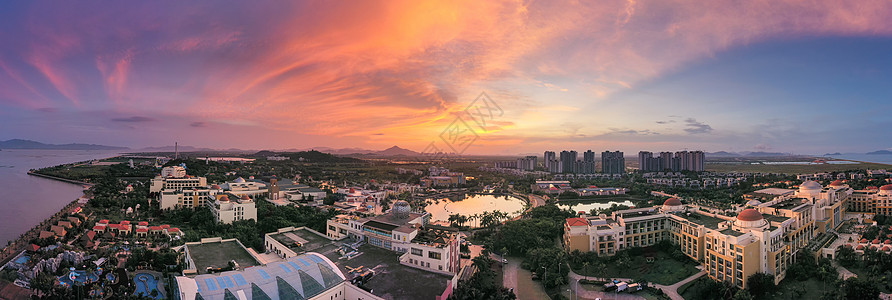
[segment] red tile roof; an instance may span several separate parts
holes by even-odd
[[[566,218],[567,225],[572,227],[575,226],[588,226],[588,222],[583,218],[568,218],[567,220]]]
[[[105,219],[101,220],[100,219],[99,223],[104,224],[108,224],[109,222],[109,220]]]
[[[141,221],[143,222],[139,222],[138,225],[141,226],[148,226],[149,223],[145,221]]]
[[[136,231],[138,233],[147,233],[148,231],[148,229],[146,228],[137,228]]]

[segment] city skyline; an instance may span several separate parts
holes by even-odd
[[[549,148],[619,150],[631,154],[643,150],[757,151],[808,154],[875,151],[892,147],[885,137],[892,121],[884,112],[892,108],[888,83],[892,76],[892,6],[883,1],[844,2],[748,1],[744,3],[681,1],[664,2],[612,1],[597,4],[546,2],[395,2],[332,3],[309,1],[289,3],[194,2],[173,4],[143,3],[84,4],[39,1],[2,4],[0,67],[0,140],[19,138],[51,143],[92,143],[136,148],[174,144],[224,149],[300,149],[318,147],[384,149],[394,145],[421,152],[447,128],[481,92],[486,92],[505,113],[476,132],[480,135],[463,153],[501,155],[540,154]]]

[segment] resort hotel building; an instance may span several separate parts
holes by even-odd
[[[566,251],[592,251],[602,255],[610,255],[627,248],[653,245],[662,240],[668,240],[679,247],[684,254],[702,264],[710,278],[731,283],[740,288],[746,288],[746,279],[751,275],[759,272],[775,275],[775,283],[782,281],[793,257],[819,234],[836,228],[841,224],[852,189],[838,182],[825,187],[814,181],[806,181],[796,190],[771,189],[762,193],[775,195],[765,198],[766,202],[752,200],[742,207],[735,217],[705,211],[683,204],[678,198],[669,198],[660,206],[617,211],[609,215],[592,216],[566,219],[563,242]]]
[[[362,218],[354,216],[340,215],[327,221],[327,236],[335,240],[344,239],[351,239],[396,252],[403,253],[400,257],[400,263],[434,272],[446,274],[455,274],[459,272],[459,238],[456,229],[428,224],[429,215],[411,212],[409,204],[404,201],[396,201],[389,213],[369,218]]]

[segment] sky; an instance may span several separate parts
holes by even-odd
[[[93,143],[136,148],[178,144],[226,149],[300,149],[317,147],[383,149],[395,145],[414,150],[508,155],[566,149],[621,150],[627,152],[677,150],[790,152],[794,153],[863,152],[892,148],[892,4],[888,1],[637,1],[444,1],[393,0],[387,1],[186,1],[96,2],[22,1],[0,3],[0,140],[20,138],[50,143]]]

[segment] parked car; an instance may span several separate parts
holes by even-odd
[[[612,282],[604,284],[604,292],[611,291],[616,288],[616,285],[613,283]]]
[[[627,288],[629,292],[630,293],[634,293],[643,289],[643,288],[640,284],[636,283],[632,284],[629,284]]]
[[[617,292],[621,292],[627,289],[628,288],[628,284],[625,282],[621,282],[617,284],[616,283],[616,288]]]

